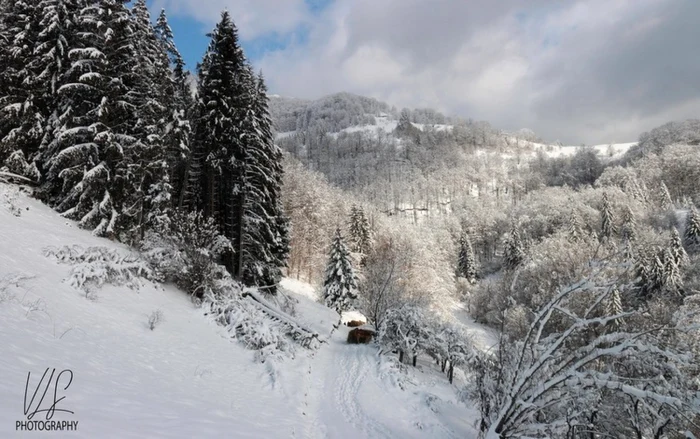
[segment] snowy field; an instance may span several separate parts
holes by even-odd
[[[321,334],[322,346],[316,351],[299,349],[295,358],[279,362],[255,363],[252,352],[231,341],[226,332],[201,313],[181,290],[144,281],[140,289],[106,286],[88,295],[65,282],[72,269],[44,256],[45,248],[69,245],[104,246],[129,255],[127,247],[92,236],[33,199],[20,195],[10,203],[12,187],[0,183],[0,347],[0,438],[21,436],[15,429],[17,421],[27,421],[22,402],[30,413],[51,407],[55,395],[57,409],[74,412],[38,412],[32,420],[77,421],[77,432],[24,432],[25,437],[116,438],[199,438],[212,437],[263,438],[473,438],[476,413],[457,398],[463,375],[457,372],[454,386],[425,358],[406,372],[398,372],[396,363],[373,346],[347,345],[347,327],[338,325],[339,315],[314,301],[317,294],[309,285],[286,278],[281,287],[297,301],[295,318]],[[485,347],[491,336],[466,319],[465,323]],[[147,324],[148,316],[159,309],[164,319],[151,331]],[[49,373],[40,387],[40,380],[45,370],[57,370],[48,388]],[[27,374],[31,373],[26,400]],[[32,402],[32,394],[38,386],[38,395]],[[39,402],[46,387],[46,397]]]

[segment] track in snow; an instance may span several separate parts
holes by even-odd
[[[344,355],[337,356],[343,360],[338,363],[339,370],[336,379],[335,386],[336,403],[338,408],[343,414],[348,422],[365,433],[367,437],[378,438],[390,438],[394,436],[381,424],[364,412],[360,404],[360,397],[359,392],[365,378],[369,377],[372,372],[371,367],[375,362],[373,349],[369,347],[360,345],[337,345],[333,347],[346,351]]]

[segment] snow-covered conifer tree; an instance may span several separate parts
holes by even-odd
[[[194,108],[194,101],[189,82],[189,74],[185,68],[185,63],[174,42],[174,36],[167,19],[166,11],[162,9],[154,28],[156,35],[164,51],[168,54],[172,71],[171,81],[174,93],[172,106],[169,110],[169,116],[164,135],[164,141],[169,169],[170,182],[173,194],[173,205],[181,208],[184,204],[186,185],[186,177],[190,160],[190,140],[192,133],[190,117]]]
[[[280,196],[282,181],[282,152],[274,143],[272,131],[272,123],[269,115],[267,90],[261,73],[255,80],[252,108],[253,132],[249,134],[246,155],[246,180],[248,194],[246,198],[244,230],[247,236],[244,256],[242,278],[246,284],[264,286],[268,292],[272,293],[276,291],[275,287],[282,275],[281,270],[285,266],[289,251],[288,220],[284,213]]]
[[[353,205],[351,209],[350,220],[350,229],[351,251],[364,255],[368,255],[371,245],[371,232],[368,219],[365,214],[364,210],[361,206]]]
[[[475,282],[477,273],[476,262],[470,238],[467,232],[463,230],[460,236],[458,245],[459,249],[457,265],[457,276],[467,279],[468,282],[473,283]]]
[[[618,288],[614,288],[606,300],[605,315],[608,316],[614,316],[623,314],[622,301],[621,294]],[[610,323],[615,327],[617,327],[622,323],[622,319],[618,318]]]
[[[234,252],[226,257],[225,264],[235,278],[240,280],[243,269],[245,238],[244,227],[247,184],[245,180],[246,174],[246,143],[252,140],[246,128],[252,125],[251,107],[253,90],[250,72],[238,40],[238,32],[228,12],[224,12],[214,31],[210,34],[211,42],[198,69],[199,77],[197,110],[193,120],[194,130],[191,162],[188,171],[188,185],[185,202],[190,210],[202,210],[206,216],[213,217],[225,235],[231,240]]]
[[[82,9],[76,22],[76,31],[80,33],[81,46],[70,51],[71,64],[64,84],[58,90],[58,118],[52,138],[44,153],[46,174],[43,185],[44,197],[64,215],[79,222],[81,227],[92,228],[98,236],[115,235],[123,228],[124,193],[129,186],[130,179],[126,153],[136,139],[132,136],[137,116],[132,110],[135,105],[131,89],[133,82],[133,63],[136,58],[130,12],[121,0],[103,0]]]
[[[673,201],[667,186],[663,180],[660,185],[659,191],[660,199],[659,203],[661,208],[664,210],[668,210],[673,208]]]
[[[682,274],[682,270],[688,262],[688,256],[683,246],[677,229],[673,228],[671,232],[671,239],[669,245],[664,252],[663,257],[663,267],[662,280],[664,289],[671,294],[682,294],[683,283]]]
[[[514,223],[505,241],[504,254],[504,260],[506,267],[513,269],[520,265],[525,258],[525,254],[522,241],[517,227]]]
[[[601,233],[600,237],[604,240],[608,240],[616,233],[616,229],[614,217],[610,203],[606,192],[604,192],[601,210]]]
[[[330,251],[329,258],[326,269],[323,287],[323,296],[325,304],[330,308],[334,309],[339,313],[350,309],[357,296],[357,279],[351,261],[349,251],[345,243],[341,233],[340,228],[338,228],[331,246]]]
[[[266,89],[262,78],[256,78],[244,55],[238,40],[238,32],[228,13],[224,12],[211,37],[210,45],[199,68],[198,101],[194,124],[194,132],[184,200],[189,210],[202,210],[205,215],[215,218],[225,236],[231,240],[233,252],[225,256],[224,263],[235,278],[249,285],[264,286],[268,292],[274,293],[288,254],[287,220],[282,211],[280,193],[282,177],[281,152],[274,142],[268,109]]]
[[[688,260],[688,256],[683,246],[678,230],[674,227],[671,231],[671,237],[669,245],[669,249],[672,262],[676,265],[681,268],[687,264]]]
[[[696,252],[700,250],[700,215],[695,207],[692,207],[687,215],[686,220],[684,234],[684,243],[689,252]]]
[[[583,230],[581,225],[581,221],[577,211],[572,209],[569,219],[568,228],[570,242],[576,242],[580,241],[583,237]]]
[[[633,213],[629,206],[626,206],[623,213],[622,223],[621,234],[622,239],[627,242],[631,242],[635,241],[637,234],[636,229],[637,227],[635,218]]]
[[[43,15],[38,2],[31,0],[3,0],[0,4],[0,68],[0,166],[15,151],[21,150],[24,157],[30,161],[38,149],[43,133],[43,126],[45,122],[45,116],[41,111],[39,103],[44,97],[38,88],[42,84],[37,82],[36,77],[30,66],[36,64],[35,50]],[[37,56],[43,58],[43,52]]]
[[[136,0],[132,9],[132,25],[136,58],[132,61],[137,67],[130,86],[136,119],[131,133],[135,141],[129,148],[126,155],[129,171],[129,186],[125,198],[125,205],[129,207],[124,213],[130,218],[131,240],[141,241],[144,231],[153,210],[161,211],[170,205],[172,190],[169,181],[169,171],[166,159],[165,142],[166,123],[172,114],[170,109],[174,104],[174,88],[171,76],[168,57],[165,48],[157,38],[144,0]]]

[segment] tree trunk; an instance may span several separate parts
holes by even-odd
[[[454,368],[453,364],[450,364],[449,371],[448,376],[449,374],[449,383],[452,384],[453,382],[453,378]]]
[[[237,259],[237,266],[233,267],[234,271],[234,276],[237,280],[241,281],[243,274],[243,266],[244,260],[243,256],[244,246],[244,232],[245,210],[245,192],[242,192],[240,199],[240,206],[238,214],[238,229],[236,232],[238,240],[236,249],[238,258]]]
[[[403,364],[404,352],[400,350],[399,353],[399,362]]]

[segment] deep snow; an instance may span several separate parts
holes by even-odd
[[[339,324],[339,315],[316,302],[317,293],[309,285],[286,278],[281,287],[297,301],[295,319],[321,334],[321,347],[314,351],[299,348],[295,357],[279,362],[255,363],[253,353],[230,339],[226,332],[202,314],[181,290],[145,281],[139,290],[106,285],[89,298],[65,282],[71,266],[58,264],[42,254],[46,246],[104,246],[127,255],[129,248],[92,235],[26,195],[8,196],[16,189],[0,182],[0,290],[0,380],[0,437],[41,437],[50,433],[15,431],[17,421],[27,420],[23,409],[27,373],[32,372],[27,404],[45,369],[72,370],[73,379],[68,388],[65,373],[57,389],[58,408],[74,411],[74,415],[56,412],[52,420],[78,420],[77,432],[51,432],[52,437],[91,438],[227,437],[244,438],[466,438],[475,437],[473,426],[476,413],[457,398],[461,377],[458,373],[455,387],[426,359],[400,373],[392,356],[379,355],[377,346],[346,345],[347,328]],[[148,314],[160,309],[165,319],[152,331],[147,326]],[[488,334],[471,323],[469,327],[485,347],[490,343]],[[41,408],[49,408],[54,391],[55,378]],[[38,413],[34,420],[44,420],[47,413]],[[39,396],[30,407],[36,408]]]

